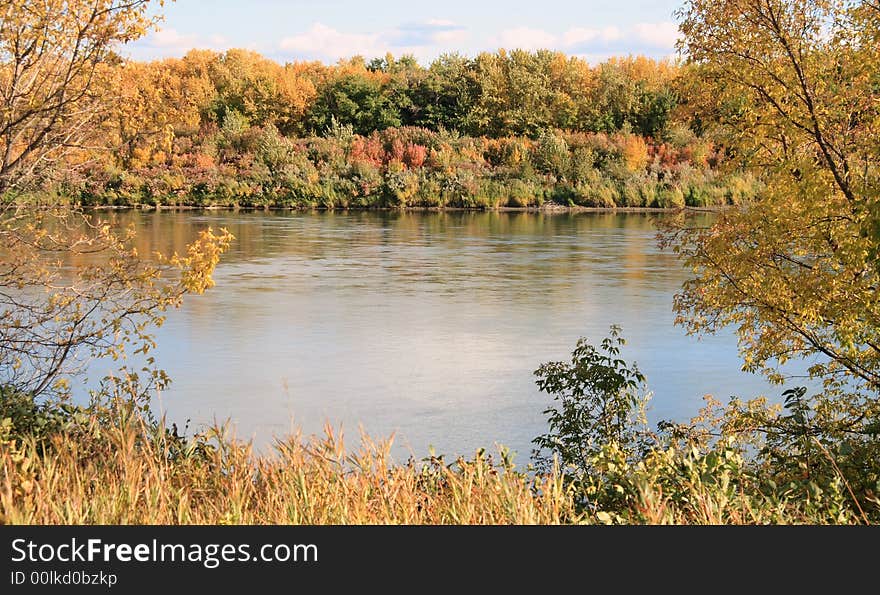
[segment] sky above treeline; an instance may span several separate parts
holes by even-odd
[[[672,57],[678,32],[674,13],[682,4],[682,0],[606,0],[509,2],[462,0],[444,0],[437,2],[417,2],[401,0],[367,2],[352,0],[175,0],[155,9],[164,16],[158,30],[126,46],[121,53],[139,61],[181,56],[193,48],[220,50],[246,47],[281,62],[315,59],[330,64],[358,54],[368,59],[390,53],[397,57],[410,53],[425,65],[441,54],[453,52],[472,56],[482,51],[517,48],[558,50],[597,63],[611,56],[638,54],[657,58]]]

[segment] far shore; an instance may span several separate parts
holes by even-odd
[[[212,211],[253,212],[257,211],[270,212],[496,212],[550,214],[585,213],[659,213],[692,212],[718,212],[730,208],[730,205],[697,207],[692,206],[676,207],[639,207],[625,206],[599,207],[572,205],[546,204],[539,206],[511,207],[507,206],[491,207],[453,207],[419,206],[394,207],[382,206],[361,207],[287,206],[193,205],[73,205],[87,211],[100,211],[105,210],[130,211],[134,210],[149,211]],[[37,208],[50,208],[54,206],[66,206],[62,205],[41,205]]]

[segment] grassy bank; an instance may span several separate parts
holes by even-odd
[[[677,452],[655,452],[639,465],[614,467],[616,482],[605,487],[619,493],[619,507],[586,512],[579,507],[577,490],[558,473],[526,474],[486,456],[446,463],[439,459],[395,465],[388,457],[388,443],[365,442],[357,451],[346,451],[342,440],[331,436],[305,441],[295,436],[277,444],[272,454],[256,457],[249,444],[237,442],[212,431],[203,440],[186,444],[152,434],[133,415],[107,428],[90,425],[83,435],[57,434],[44,444],[31,439],[0,441],[0,513],[3,523],[17,524],[562,524],[578,523],[673,524],[812,524],[864,522],[858,515],[837,511],[795,497],[777,498],[744,487],[752,484],[730,473],[732,460]]]
[[[93,165],[70,173],[40,200],[92,206],[291,208],[454,208],[477,209],[564,207],[609,208],[647,208],[710,207],[739,204],[752,198],[761,190],[758,182],[746,173],[722,173],[716,168],[722,158],[712,145],[683,133],[678,141],[660,142],[630,133],[575,133],[547,132],[536,139],[467,137],[420,128],[391,128],[362,137],[340,127],[321,137],[295,138],[282,136],[273,126],[261,128],[238,126],[233,123],[202,139],[199,145],[164,160],[126,168]]]
[[[535,479],[481,456],[448,464],[440,460],[394,465],[387,454],[390,443],[363,442],[357,451],[347,451],[341,438],[329,433],[322,439],[303,441],[297,435],[277,444],[271,455],[255,456],[250,445],[227,438],[220,427],[188,442],[157,431],[136,414],[116,416],[110,426],[92,417],[74,433],[62,432],[42,442],[30,437],[18,441],[0,440],[0,517],[5,523],[24,524],[419,524],[552,524],[575,521],[579,519],[571,497],[558,474]]]

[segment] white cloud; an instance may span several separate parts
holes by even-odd
[[[424,23],[429,26],[442,27],[459,27],[454,21],[443,19],[429,19]]]
[[[197,36],[192,34],[184,35],[171,28],[157,31],[151,35],[153,46],[160,48],[185,49],[192,48],[196,42]]]
[[[584,59],[592,64],[605,61],[612,56],[618,56],[630,54],[639,54],[656,58],[675,58],[675,43],[679,36],[677,24],[667,21],[655,23],[638,23],[625,28],[607,27],[603,29],[571,28],[562,35],[562,44],[556,48]]]
[[[279,60],[313,59],[333,63],[340,59],[360,55],[368,59],[390,53],[396,56],[410,54],[426,64],[444,52],[460,52],[471,56],[481,51],[494,51],[499,48],[532,50],[551,49],[582,57],[593,64],[614,55],[641,54],[656,57],[672,57],[679,32],[674,22],[640,23],[624,27],[610,26],[601,27],[573,26],[561,32],[526,26],[509,28],[493,36],[474,38],[466,27],[445,19],[430,19],[424,21],[404,23],[375,33],[346,32],[317,21],[306,29],[275,42],[270,41],[244,46]],[[186,33],[167,27],[125,47],[130,57],[150,59],[182,55],[194,48],[222,51],[232,47],[243,47],[220,35],[200,35]]]
[[[563,45],[568,46],[590,42],[599,41],[603,41],[608,42],[617,40],[621,38],[622,34],[619,28],[612,26],[600,29],[584,28],[572,28],[565,32],[562,37]]]
[[[132,43],[125,47],[123,51],[137,58],[155,59],[183,55],[191,49],[200,49],[223,50],[228,47],[228,39],[221,35],[202,36],[195,34],[184,34],[172,28],[166,28],[152,33],[143,38]]]
[[[609,26],[601,28],[579,27],[572,27],[558,35],[546,30],[522,26],[502,31],[498,36],[489,39],[490,50],[500,46],[509,49],[519,48],[528,50],[545,49],[553,49],[584,57],[590,56],[589,62],[594,62],[599,56],[603,60],[613,55],[630,54],[642,54],[666,57],[673,52],[675,43],[679,35],[677,27],[673,22],[660,22],[658,23],[641,23],[624,28]]]
[[[509,49],[518,49],[533,50],[549,48],[557,45],[557,37],[550,33],[541,29],[537,29],[526,27],[518,27],[516,28],[508,29],[501,32],[496,39],[498,47]]]
[[[216,47],[220,47],[225,46],[229,44],[229,40],[222,35],[213,35],[208,38],[210,43]]]
[[[407,53],[423,53],[427,50],[446,49],[452,46],[464,43],[468,36],[466,29],[452,21],[439,19],[431,19],[423,22],[409,23],[403,24],[382,36],[383,39],[396,48],[406,48]]]
[[[672,22],[661,22],[659,23],[640,23],[633,26],[633,32],[638,40],[647,44],[660,48],[673,48],[680,35],[677,25]]]
[[[444,51],[449,51],[464,43],[469,35],[465,28],[451,21],[445,20],[433,19],[424,22],[401,25],[393,29],[374,34],[350,33],[340,31],[321,23],[315,23],[307,31],[282,39],[279,45],[280,49],[295,58],[319,59],[329,62],[358,55],[368,58],[382,56],[388,53],[398,56],[405,54],[411,54],[419,58],[429,59]]]
[[[434,45],[450,47],[451,46],[457,46],[462,44],[468,39],[468,33],[464,30],[450,30],[448,31],[440,31],[433,34],[431,39],[434,41]]]
[[[280,43],[281,49],[292,52],[303,57],[327,59],[332,61],[357,55],[368,56],[377,56],[385,53],[386,48],[380,41],[380,35],[375,35],[344,33],[320,23],[315,23],[306,32],[282,39]]]

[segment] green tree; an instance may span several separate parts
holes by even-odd
[[[571,128],[575,123],[577,107],[569,92],[571,87],[566,72],[573,66],[573,62],[560,53],[547,50],[532,52],[521,50],[501,51],[495,54],[483,53],[475,59],[475,72],[481,91],[476,103],[473,116],[476,132],[490,136],[522,135],[536,137],[547,128]]]
[[[610,443],[634,459],[642,454],[649,438],[644,419],[644,407],[648,398],[645,386],[645,379],[635,364],[629,364],[620,358],[620,350],[625,344],[620,327],[612,326],[608,337],[604,338],[598,348],[582,338],[578,341],[569,361],[556,361],[543,364],[535,372],[538,389],[552,396],[556,403],[544,411],[548,418],[549,432],[534,439],[536,459],[542,467],[549,468],[555,455],[567,471],[577,477],[589,475],[592,471],[592,460]]]
[[[434,130],[445,129],[469,133],[473,132],[472,115],[473,106],[480,93],[480,88],[473,69],[472,59],[456,54],[445,54],[436,59],[430,66],[426,73],[410,91],[413,104],[418,107],[412,124]]]
[[[329,81],[319,90],[318,95],[307,116],[308,127],[315,133],[321,133],[329,127],[334,117],[339,124],[352,126],[355,133],[365,135],[373,131],[402,125],[400,111],[384,88],[380,77],[365,73],[345,73]]]

